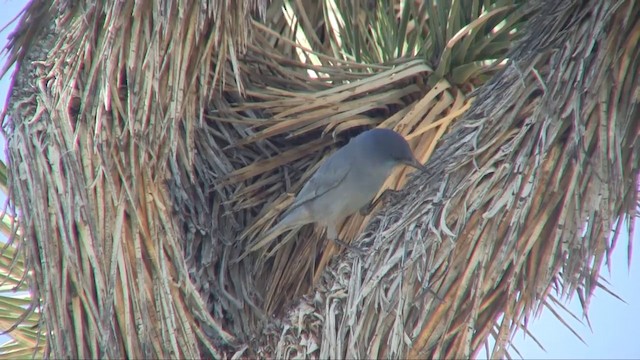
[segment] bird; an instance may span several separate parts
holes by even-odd
[[[362,214],[368,213],[380,199],[373,201],[375,196],[396,166],[405,165],[424,171],[425,167],[415,157],[408,143],[402,135],[395,131],[383,128],[375,128],[365,131],[353,138],[344,146],[328,157],[305,184],[296,196],[293,202],[281,216],[279,222],[272,228],[257,242],[248,246],[248,250],[240,258],[268,245],[275,237],[285,232],[313,222],[326,228],[327,238],[341,245],[351,248],[338,238],[338,227],[344,219],[358,211]]]

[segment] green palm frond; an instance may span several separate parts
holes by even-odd
[[[273,26],[281,30],[277,35],[285,37],[305,49],[333,56],[336,60],[332,62],[351,61],[362,64],[395,64],[401,59],[422,59],[435,68],[435,73],[429,77],[433,84],[444,77],[449,78],[456,85],[481,84],[495,72],[495,67],[490,66],[501,62],[510,46],[516,39],[528,12],[521,7],[524,2],[512,1],[491,1],[419,2],[406,0],[383,3],[360,1],[278,1],[272,8],[282,5],[287,15],[276,20]],[[302,61],[308,61],[308,52],[298,51]],[[316,56],[317,61],[310,61],[317,65],[329,63]]]
[[[28,277],[27,270],[24,261],[24,251],[20,251],[18,247],[21,243],[19,233],[14,234],[16,227],[15,218],[4,211],[0,225],[0,233],[6,238],[11,238],[12,242],[3,244],[0,253],[0,329],[7,332],[12,339],[0,346],[0,358],[7,359],[21,357],[42,356],[46,342],[46,338],[40,327],[40,317],[37,300],[32,297],[31,289],[27,281]],[[2,162],[0,168],[7,169]],[[6,176],[5,178],[4,188],[6,188]]]

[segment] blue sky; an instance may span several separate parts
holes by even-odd
[[[549,311],[544,311],[539,317],[530,321],[529,329],[545,347],[546,352],[538,347],[532,339],[520,333],[514,340],[514,344],[525,359],[640,359],[640,257],[637,250],[634,254],[631,269],[627,267],[627,248],[628,237],[623,234],[618,242],[618,248],[613,252],[611,274],[604,268],[602,274],[610,283],[609,288],[625,300],[626,304],[601,290],[596,290],[590,305],[589,317],[592,329],[587,326],[585,321],[568,320],[572,327],[582,336],[586,343],[585,345],[576,337]],[[26,0],[0,0],[0,25],[6,24],[13,19],[25,4]],[[567,306],[581,319],[582,313],[578,298],[574,297]],[[8,90],[9,76],[0,80],[0,100],[4,101]],[[640,244],[640,231],[635,232],[633,243],[636,247]],[[0,40],[4,46],[9,31],[6,30],[0,34]],[[4,149],[4,138],[1,143]],[[4,151],[1,156],[4,160]],[[569,319],[568,314],[564,319]]]
[[[600,289],[596,290],[590,304],[589,311],[590,330],[585,320],[579,322],[572,319],[568,322],[584,340],[585,345],[548,311],[543,312],[539,318],[533,320],[528,329],[543,345],[547,352],[539,348],[531,338],[524,338],[522,334],[516,336],[514,343],[524,358],[529,359],[640,359],[640,249],[636,249],[640,242],[640,232],[636,231],[633,238],[634,251],[631,268],[627,267],[627,251],[628,235],[621,235],[612,257],[611,273],[605,268],[600,273],[609,283],[608,288],[622,298],[626,304]],[[582,320],[582,313],[579,299],[575,296],[566,306]],[[569,319],[570,315],[563,318]]]

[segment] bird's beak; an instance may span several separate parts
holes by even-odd
[[[409,166],[424,172],[425,170],[426,172],[426,167],[422,164],[414,157],[412,160],[407,160],[402,162],[406,165]]]

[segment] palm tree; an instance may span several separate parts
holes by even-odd
[[[346,358],[471,357],[493,337],[492,357],[505,357],[511,337],[554,296],[577,292],[586,307],[625,218],[633,222],[637,206],[640,115],[638,110],[640,7],[635,1],[389,1],[303,0],[68,2],[33,0],[23,14],[11,42],[9,63],[18,65],[4,123],[8,144],[11,200],[19,210],[16,257],[21,255],[46,343],[43,354],[54,357],[211,357],[238,356]],[[336,248],[311,226],[237,262],[245,247],[268,229],[324,156],[362,130],[373,126],[393,128],[405,135],[430,171],[419,175],[393,174],[386,186],[403,189],[369,216],[354,215],[342,227],[341,238],[367,250],[366,257]]]

